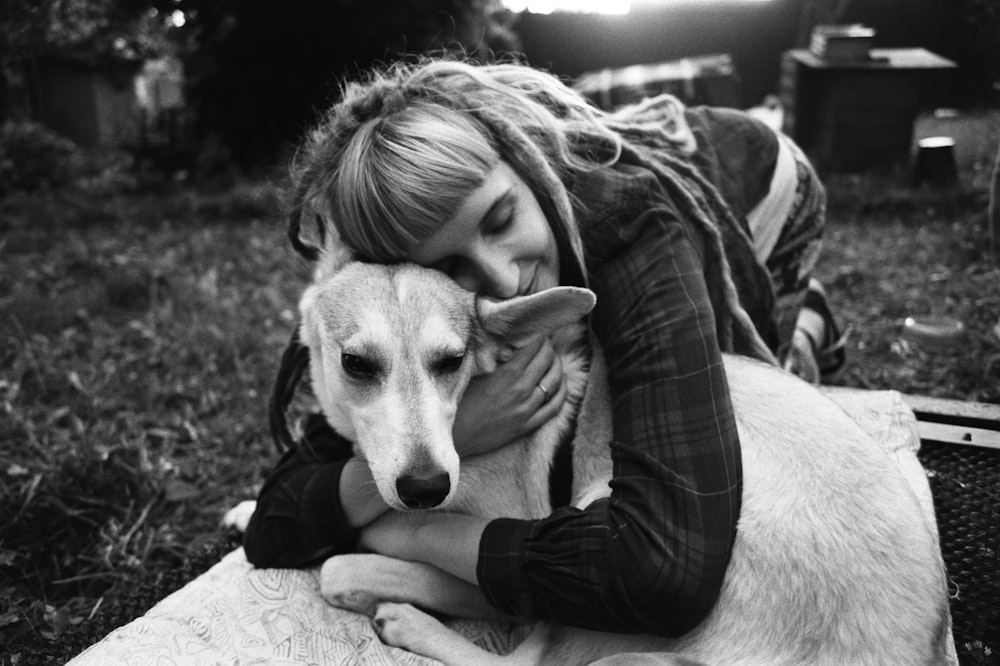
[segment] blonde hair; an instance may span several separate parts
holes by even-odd
[[[529,186],[548,218],[559,243],[583,266],[583,253],[569,196],[563,182],[573,171],[615,162],[620,148],[620,138],[596,119],[603,114],[550,74],[512,62],[487,65],[448,60],[421,60],[371,72],[366,80],[345,85],[340,100],[310,134],[292,166],[293,191],[289,231],[295,246],[309,256],[312,252],[296,239],[304,215],[315,212],[323,226],[332,225],[342,240],[362,258],[383,262],[403,260],[407,248],[429,236],[437,227],[449,220],[458,206],[481,183],[500,159],[508,163]],[[582,143],[601,147],[599,157],[578,154],[576,147]]]
[[[304,215],[315,214],[321,239],[331,226],[343,242],[361,259],[382,262],[404,261],[408,250],[450,219],[466,197],[482,183],[499,159],[510,165],[532,190],[552,227],[565,268],[570,266],[586,275],[584,250],[565,183],[577,172],[615,163],[624,153],[653,172],[708,240],[707,267],[719,278],[726,311],[717,313],[721,347],[731,349],[735,327],[759,356],[774,361],[739,301],[723,248],[721,225],[743,233],[718,192],[686,158],[697,147],[676,99],[664,96],[612,115],[601,112],[551,74],[514,62],[476,65],[463,61],[421,59],[370,72],[366,80],[345,84],[341,97],[307,138],[292,167],[293,194],[288,230],[294,247],[313,260],[319,249],[305,245],[299,235]]]

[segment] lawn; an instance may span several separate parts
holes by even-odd
[[[267,435],[266,400],[281,350],[295,323],[295,304],[307,271],[287,248],[274,189],[261,182],[206,196],[178,186],[162,191],[109,196],[103,192],[75,191],[3,200],[0,251],[0,472],[0,653],[19,654],[21,646],[56,647],[108,614],[130,612],[115,605],[144,585],[142,604],[170,586],[193,560],[209,556],[219,534],[218,519],[234,502],[254,496],[264,470],[275,461],[275,450]]]
[[[276,188],[261,179],[206,193],[176,182],[125,191],[93,185],[0,200],[0,568],[0,664],[71,655],[211,563],[233,541],[222,538],[218,519],[237,501],[253,497],[277,455],[267,433],[266,401],[282,348],[296,321],[295,304],[309,270],[287,247]],[[989,261],[984,168],[977,162],[958,188],[940,190],[912,188],[901,173],[831,178],[827,250],[819,269],[841,321],[848,329],[849,364],[841,384],[1000,403],[1000,271]],[[910,313],[950,314],[966,324],[966,340],[955,352],[931,354],[900,338],[901,321]]]

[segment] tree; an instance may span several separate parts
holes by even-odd
[[[517,42],[498,17],[499,0],[304,0],[289,3],[273,0],[181,0],[172,4],[186,15],[183,48],[189,100],[196,115],[198,136],[213,139],[243,168],[269,164],[282,157],[282,149],[297,138],[337,93],[339,81],[358,73],[377,61],[392,59],[396,56],[451,48],[482,57],[490,49],[504,51],[513,50]]]
[[[160,53],[169,48],[169,22],[155,10],[153,0],[4,0],[0,5],[0,122],[10,118],[15,104],[11,94],[11,81],[30,81],[33,64],[38,57],[58,51],[84,53],[93,58],[109,57],[139,58]]]

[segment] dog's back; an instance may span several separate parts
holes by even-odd
[[[685,653],[712,663],[829,664],[943,663],[944,635],[950,627],[945,575],[934,531],[908,482],[883,449],[848,416],[814,388],[770,366],[738,357],[727,357],[726,363],[743,452],[744,492],[736,543],[720,599],[708,620],[681,642]]]
[[[743,501],[734,550],[721,593],[713,612],[697,629],[679,639],[594,633],[562,628],[549,633],[550,651],[543,663],[581,663],[621,652],[665,652],[710,664],[749,665],[934,664],[947,663],[950,625],[945,576],[935,533],[910,486],[886,453],[850,417],[812,387],[771,366],[733,355],[724,358],[741,441],[744,475]]]

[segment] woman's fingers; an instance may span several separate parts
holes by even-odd
[[[525,374],[527,381],[534,381],[534,388],[533,401],[529,402],[528,407],[533,408],[525,424],[525,431],[529,432],[539,427],[552,418],[559,412],[566,398],[567,390],[565,383],[561,359],[552,346],[551,341],[547,340],[533,360]]]
[[[545,424],[559,413],[567,396],[567,387],[565,382],[560,380],[556,384],[554,388],[549,390],[549,394],[528,419],[525,423],[524,429],[526,433],[532,431]]]
[[[486,452],[525,435],[538,428],[558,413],[566,397],[561,360],[547,337],[537,337],[513,352],[509,359],[489,374],[475,378],[470,383],[460,403],[453,430],[457,451],[463,456]]]

